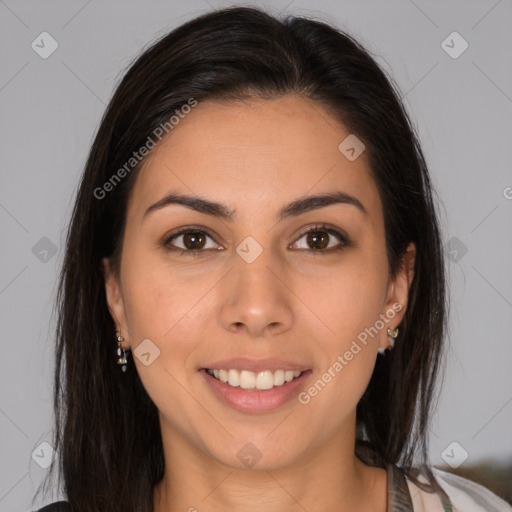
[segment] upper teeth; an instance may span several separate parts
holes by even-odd
[[[301,375],[301,371],[277,370],[273,372],[269,370],[256,373],[248,370],[224,369],[207,369],[208,373],[221,381],[228,384],[233,387],[239,387],[243,389],[252,389],[265,390],[270,389],[275,386],[279,386]]]

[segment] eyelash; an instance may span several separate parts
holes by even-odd
[[[327,249],[299,249],[299,250],[308,252],[315,256],[321,254],[325,255],[342,252],[345,248],[353,246],[351,240],[343,233],[326,224],[315,224],[300,232],[296,241],[298,241],[310,232],[314,232],[321,231],[338,238],[341,245]],[[164,238],[162,245],[167,249],[181,256],[189,255],[202,257],[206,249],[196,250],[189,250],[173,247],[171,241],[183,234],[192,233],[199,233],[204,234],[213,239],[215,238],[204,228],[193,226],[185,226],[178,231],[170,234]]]

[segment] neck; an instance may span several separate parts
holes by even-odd
[[[166,471],[163,480],[154,488],[154,512],[169,512],[179,510],[193,512],[233,512],[242,510],[246,512],[260,512],[263,506],[267,512],[289,511],[294,512],[334,510],[341,512],[355,512],[371,510],[375,512],[385,512],[387,507],[387,480],[385,470],[368,466],[359,460],[343,439],[337,439],[312,453],[298,458],[285,467],[270,467],[239,470],[229,467],[202,453],[196,453],[184,444],[172,443],[173,450],[165,450]]]

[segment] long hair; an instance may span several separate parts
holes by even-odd
[[[117,87],[101,121],[85,165],[68,230],[56,304],[58,315],[54,401],[55,430],[53,444],[59,455],[46,478],[48,482],[58,465],[60,483],[73,511],[152,511],[153,488],[164,476],[164,458],[157,409],[143,387],[133,363],[124,374],[116,364],[114,326],[106,303],[102,258],[110,257],[114,268],[118,268],[125,223],[127,200],[142,163],[135,163],[117,182],[111,179],[156,130],[192,99],[227,102],[254,97],[272,99],[297,93],[324,106],[365,144],[372,175],[382,199],[390,277],[397,276],[406,246],[413,241],[417,251],[407,310],[400,326],[401,336],[392,352],[378,356],[372,379],[357,407],[356,455],[368,464],[379,467],[396,464],[416,483],[429,491],[440,489],[429,466],[427,438],[430,417],[436,400],[446,327],[445,265],[433,187],[420,145],[396,86],[365,49],[349,35],[322,21],[290,16],[280,19],[257,8],[234,7],[207,13],[180,26],[149,46],[132,64]],[[424,486],[417,479],[419,467],[426,475],[430,485]]]

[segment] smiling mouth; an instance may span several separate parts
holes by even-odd
[[[247,370],[227,369],[205,369],[206,373],[218,380],[234,388],[259,391],[267,390],[284,385],[286,383],[300,377],[304,372],[289,370],[283,370],[279,369],[274,371],[267,370],[259,372],[255,372]]]

